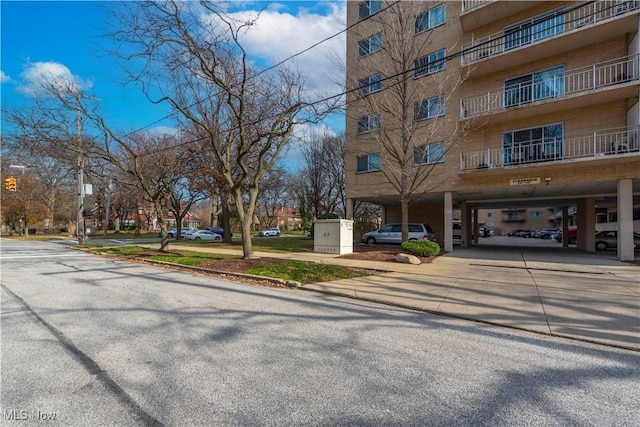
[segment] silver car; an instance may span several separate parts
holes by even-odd
[[[401,223],[392,223],[386,225],[375,231],[364,234],[361,239],[362,243],[372,244],[381,243],[389,243],[398,244],[402,243]],[[408,223],[408,240],[425,240],[436,241],[435,234],[429,225],[425,223]]]
[[[611,248],[617,248],[617,231],[613,230],[611,231],[603,231],[595,233],[595,245],[597,250],[605,250]],[[640,233],[633,232],[634,249],[640,248]]]

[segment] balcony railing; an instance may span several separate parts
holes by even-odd
[[[567,10],[562,10],[541,18],[533,18],[528,22],[521,23],[517,26],[510,27],[500,32],[475,40],[462,46],[462,64],[468,64],[482,60],[525,45],[536,43],[548,38],[582,27],[593,25],[602,21],[640,9],[640,1],[620,0],[602,0],[600,1],[586,2],[581,6]],[[470,3],[470,6],[476,7],[485,1],[463,1],[463,9],[465,3]]]
[[[496,0],[463,0],[462,3],[462,11],[465,12],[471,10],[484,4]]]
[[[640,79],[640,58],[637,54],[628,57],[616,59],[563,73],[532,73],[532,77],[538,74],[542,77],[533,77],[529,82],[511,85],[506,83],[503,88],[461,99],[461,114],[463,118],[504,111],[510,108],[545,100],[562,97]]]
[[[588,158],[599,158],[612,155],[620,155],[630,153],[640,153],[640,127],[634,127],[630,129],[624,128],[595,131],[591,133],[568,137],[561,137],[524,141],[513,142],[503,147],[463,151],[460,155],[460,170],[464,171],[477,169],[498,168],[528,164],[536,164],[546,162],[558,162],[571,159]]]

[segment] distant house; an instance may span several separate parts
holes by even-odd
[[[296,208],[282,206],[282,207],[275,212],[275,222],[277,226],[284,230],[288,230],[297,229],[301,227],[302,223],[302,218],[298,209]]]

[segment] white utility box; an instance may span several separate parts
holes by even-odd
[[[336,254],[346,254],[353,253],[353,221],[344,219],[327,219],[325,220],[316,220],[314,223],[314,252]]]

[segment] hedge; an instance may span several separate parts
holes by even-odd
[[[409,240],[411,241],[406,241],[401,244],[402,249],[408,252],[413,255],[426,257],[427,256],[434,256],[440,254],[440,245],[436,242],[425,240],[417,241],[419,240]]]

